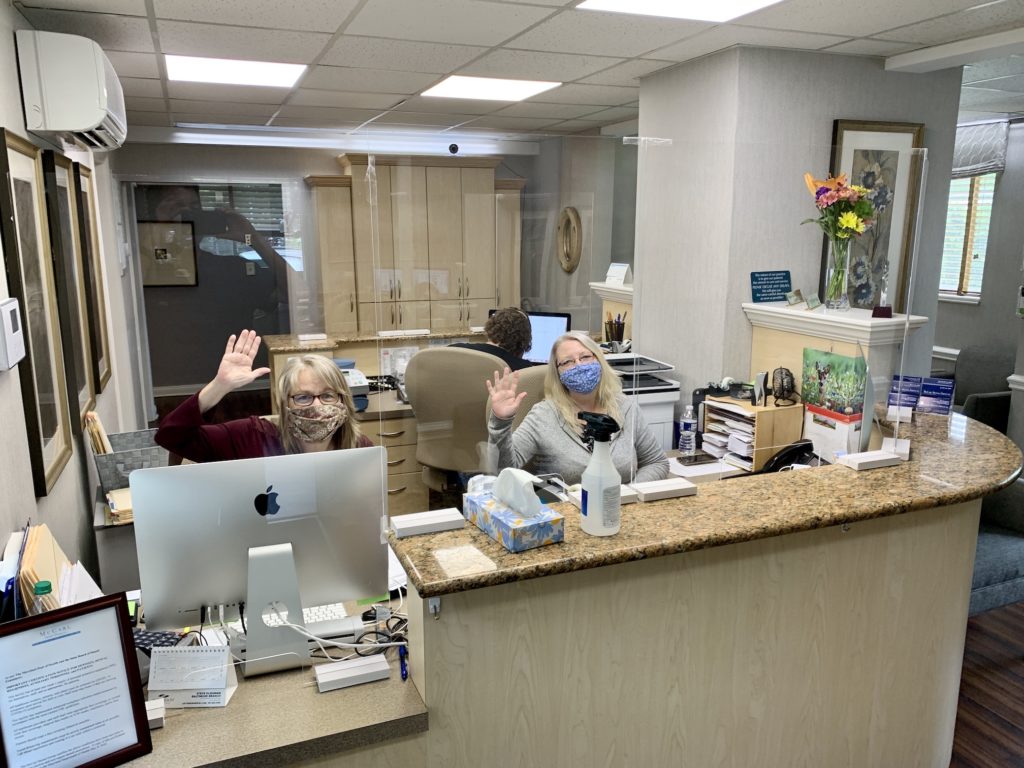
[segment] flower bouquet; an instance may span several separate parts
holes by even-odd
[[[805,173],[804,179],[809,191],[814,197],[819,216],[804,220],[802,224],[817,223],[829,241],[829,261],[826,279],[824,301],[826,308],[844,310],[850,308],[847,293],[847,279],[850,240],[864,232],[871,224],[876,210],[868,196],[870,191],[862,186],[849,185],[845,174],[823,180],[815,180],[810,173]]]

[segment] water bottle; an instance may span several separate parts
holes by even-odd
[[[52,593],[52,586],[50,581],[38,581],[34,584],[33,595],[33,615],[38,615],[46,611],[44,599]]]
[[[683,416],[679,422],[679,438],[678,449],[682,455],[693,455],[696,450],[696,441],[697,421],[694,414],[694,410],[692,405],[686,405]]]

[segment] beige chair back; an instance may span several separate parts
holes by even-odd
[[[420,351],[411,358],[406,369],[405,380],[406,391],[417,422],[417,461],[427,467],[446,471],[475,472],[484,470],[479,452],[488,442],[486,417],[487,389],[485,384],[503,364],[497,357],[474,350],[456,347],[431,347]]]
[[[547,369],[547,364],[519,370],[518,392],[528,392],[513,419],[513,429],[519,426],[525,416],[534,405],[544,399],[544,385]],[[490,401],[488,397],[485,409],[485,414],[490,415]]]

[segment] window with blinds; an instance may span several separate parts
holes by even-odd
[[[282,238],[284,234],[284,208],[281,184],[205,184],[198,187],[202,208],[208,210],[223,208],[236,211],[250,221],[254,228],[268,238]]]
[[[940,293],[979,296],[981,291],[997,173],[989,173],[981,175],[951,180],[940,280]]]

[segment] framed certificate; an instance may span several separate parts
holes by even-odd
[[[79,766],[94,768],[119,765],[152,751],[152,747],[125,593],[118,593],[0,625],[0,732],[7,767],[14,768],[72,768]]]

